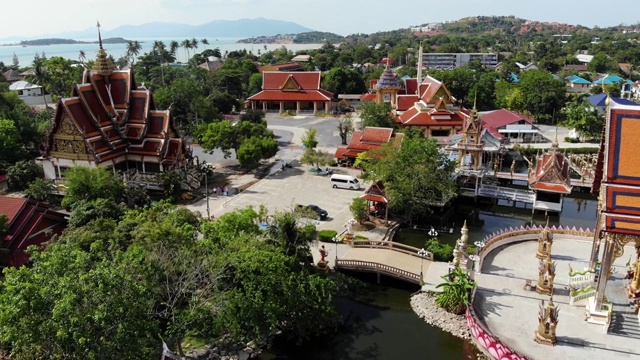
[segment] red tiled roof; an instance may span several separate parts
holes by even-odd
[[[450,99],[446,99],[446,103],[453,103],[453,99],[449,92],[443,84],[438,80],[428,75],[422,82],[420,88],[421,92],[420,97],[425,103],[429,104],[433,104],[438,99],[433,99],[434,95],[437,93],[440,88],[444,88],[445,92]]]
[[[569,177],[570,167],[568,159],[562,154],[557,152],[557,147],[539,157],[536,162],[535,169],[529,177],[530,187],[533,189],[552,192],[557,192],[567,194],[571,193],[572,188]]]
[[[567,194],[571,193],[572,187],[568,185],[564,184],[558,184],[542,183],[538,183],[536,184],[532,184],[530,188],[541,191],[552,192]]]
[[[374,93],[368,93],[360,96],[360,101],[372,101],[376,100],[376,94]]]
[[[333,94],[329,96],[318,90],[302,91],[292,91],[270,90],[264,90],[259,93],[248,98],[247,100],[254,101],[330,101]]]
[[[405,111],[412,107],[415,103],[415,102],[419,101],[419,97],[416,95],[399,95],[397,98],[397,103],[396,110],[401,111]]]
[[[349,152],[348,151],[348,148],[344,147],[338,147],[335,152],[334,154],[334,158],[341,159],[345,157],[345,153]]]
[[[370,201],[380,203],[386,203],[388,202],[386,198],[385,197],[381,195],[371,194],[365,194],[360,197]]]
[[[521,121],[523,121],[528,124],[532,124],[531,120],[525,116],[519,113],[510,111],[505,109],[501,109],[485,114],[480,117],[483,123],[497,130],[507,125],[515,124]]]
[[[409,95],[417,95],[417,79],[415,78],[408,78],[406,79],[405,80],[405,93]]]
[[[263,83],[262,90],[280,90],[290,76],[294,79],[295,82],[299,85],[301,90],[320,90],[320,84],[321,74],[319,71],[315,72],[291,72],[269,71],[265,71],[263,74]]]
[[[0,214],[4,214],[7,218],[8,225],[10,224],[16,215],[22,208],[24,206],[28,199],[24,198],[11,197],[5,196],[0,196]]]
[[[389,128],[375,127],[366,127],[362,133],[360,141],[370,143],[377,143],[382,144],[388,142],[391,138],[393,134],[393,129]]]

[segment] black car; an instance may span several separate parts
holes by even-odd
[[[316,214],[316,219],[319,220],[326,220],[328,213],[327,211],[315,205],[311,204],[304,206],[299,204],[298,203],[297,208],[303,210],[309,210]]]

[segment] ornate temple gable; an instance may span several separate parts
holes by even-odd
[[[130,98],[130,93],[132,89],[133,84],[131,82],[131,74],[130,69],[126,71],[114,71],[109,77],[109,81],[111,97],[113,101],[114,107],[117,109],[126,109],[128,106]]]
[[[168,111],[163,111],[155,110],[149,112],[147,130],[147,137],[163,138],[163,139],[167,138],[167,134],[169,127],[170,116]]]
[[[70,117],[63,113],[60,117],[56,119],[57,121],[47,146],[49,155],[54,157],[75,160],[94,160],[93,152],[86,145],[84,136],[76,124],[72,121]]]
[[[73,122],[84,136],[87,137],[98,135],[100,132],[97,126],[87,113],[79,98],[69,98],[67,99],[62,99],[60,103],[64,108],[64,112]]]
[[[147,124],[147,119],[148,113],[151,109],[150,108],[150,94],[148,90],[143,91],[137,90],[131,92],[131,96],[129,110],[129,114],[127,123]]]
[[[281,87],[280,90],[285,91],[300,91],[300,86],[296,81],[293,76],[294,75],[289,75],[284,83]]]
[[[109,126],[114,124],[109,114],[100,101],[91,84],[79,84],[74,87],[77,91],[79,97],[87,113],[90,114],[95,123],[99,126]]]
[[[449,104],[455,103],[455,98],[453,98],[448,90],[444,84],[434,78],[428,76],[422,81],[420,89],[424,89],[420,97],[426,104],[432,104],[436,103],[439,98],[444,98]]]

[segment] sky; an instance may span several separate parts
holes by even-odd
[[[197,25],[218,19],[263,18],[291,21],[315,30],[333,32],[342,35],[400,29],[431,22],[439,22],[477,15],[512,15],[525,19],[604,27],[621,24],[634,24],[640,22],[640,1],[634,0],[628,1],[621,7],[602,8],[612,3],[600,0],[458,0],[439,1],[403,0],[27,0],[26,2],[12,1],[3,5],[3,11],[13,16],[2,16],[0,23],[0,39],[16,36],[35,37],[63,32],[83,30],[94,26],[98,19],[105,30],[110,30],[122,25],[137,25],[156,21],[182,23]],[[32,10],[25,12],[25,6]]]

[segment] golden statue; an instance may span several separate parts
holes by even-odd
[[[538,249],[535,256],[539,259],[543,259],[550,256],[552,248],[553,242],[553,234],[549,227],[549,219],[547,216],[547,222],[544,229],[543,229],[538,238]]]
[[[628,286],[628,296],[630,299],[637,298],[640,293],[640,258],[634,264],[632,269],[628,275],[632,273],[631,280]]]
[[[558,322],[559,308],[553,302],[552,296],[546,306],[544,300],[542,300],[539,309],[539,314],[538,319],[539,323],[537,331],[536,330],[534,340],[540,344],[551,345],[556,345],[557,341],[556,334],[556,330]]]
[[[539,260],[539,275],[538,282],[536,285],[536,292],[540,294],[549,295],[553,295],[553,284],[555,276],[556,268],[556,263],[551,260],[550,253],[544,260],[542,259]]]

